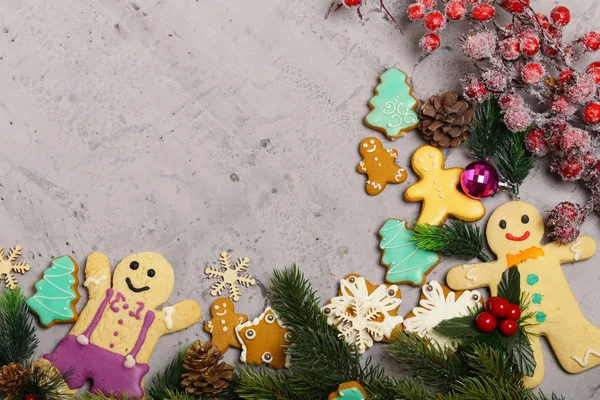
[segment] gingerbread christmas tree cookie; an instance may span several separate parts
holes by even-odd
[[[358,274],[350,274],[340,281],[340,293],[321,309],[327,320],[328,324],[340,332],[339,336],[343,338],[354,351],[362,354],[375,343],[391,339],[394,329],[402,323],[404,319],[397,314],[401,301],[401,293],[397,285],[374,285]]]
[[[371,195],[376,195],[382,192],[388,183],[400,183],[405,181],[407,177],[406,171],[395,164],[398,154],[397,150],[393,149],[384,149],[380,141],[376,138],[372,137],[368,137],[361,142],[359,148],[360,153],[363,159],[357,166],[357,171],[361,174],[367,175],[366,192]]]
[[[292,333],[286,329],[275,312],[268,306],[261,315],[253,320],[237,326],[235,330],[236,335],[242,347],[242,352],[240,358],[242,362],[258,365],[267,364],[274,368],[288,368],[290,364],[290,357],[286,352],[286,347],[290,345],[292,341]]]
[[[562,264],[587,259],[596,253],[596,242],[590,237],[580,237],[579,242],[563,245],[556,242],[541,244],[545,228],[543,218],[536,208],[524,201],[511,201],[500,206],[491,215],[487,223],[486,232],[489,247],[498,257],[492,262],[459,266],[450,270],[446,278],[448,285],[455,290],[462,290],[483,287],[489,287],[493,296],[497,295],[503,272],[510,268],[518,268],[521,280],[520,284],[521,290],[529,294],[531,299],[527,312],[532,313],[535,321],[527,330],[533,334],[530,338],[537,366],[533,377],[525,377],[524,382],[531,387],[539,385],[544,377],[543,355],[539,335],[547,338],[560,364],[567,372],[578,373],[600,364],[600,329],[587,320],[584,315],[562,269]]]
[[[219,298],[211,305],[211,313],[212,319],[205,324],[204,330],[212,335],[211,342],[224,354],[230,347],[241,348],[241,344],[238,339],[235,332],[236,326],[244,323],[249,319],[245,314],[235,314],[234,303],[226,298]]]
[[[415,286],[421,285],[425,282],[427,274],[436,267],[440,260],[440,256],[433,252],[421,249],[417,245],[417,243],[413,240],[414,232],[408,228],[406,221],[390,219],[385,222],[378,233],[381,239],[379,247],[382,251],[381,264],[387,268],[387,272],[385,276],[385,282],[399,284],[409,284]]]
[[[422,202],[422,210],[417,222],[435,225],[441,225],[449,215],[467,221],[477,221],[485,216],[485,209],[480,201],[470,198],[459,190],[459,185],[462,168],[454,168],[446,169],[444,156],[441,150],[433,146],[425,145],[416,150],[411,159],[412,168],[421,179],[406,189],[404,197],[408,202]]]
[[[369,102],[372,111],[366,116],[365,121],[366,125],[385,134],[388,139],[394,140],[403,136],[406,132],[416,128],[419,122],[419,117],[415,111],[418,105],[418,101],[412,94],[412,88],[409,84],[407,74],[393,67],[384,72],[380,77],[380,83],[375,90],[375,95]]]
[[[328,400],[367,400],[367,395],[365,389],[358,382],[354,381],[350,381],[339,385],[338,389],[334,392],[329,395]]]

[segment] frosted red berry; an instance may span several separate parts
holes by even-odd
[[[502,92],[507,88],[508,84],[508,79],[506,75],[495,69],[491,68],[487,68],[481,72],[481,77],[487,89],[491,91],[498,92]]]
[[[483,312],[477,316],[476,321],[477,328],[482,332],[487,333],[493,332],[497,325],[497,321],[495,317],[491,313],[487,312]]]
[[[482,3],[477,5],[472,9],[471,14],[473,18],[479,21],[487,21],[493,18],[495,14],[495,8],[491,5],[486,3]]]
[[[409,19],[413,21],[420,20],[424,18],[426,9],[425,8],[421,3],[415,3],[410,5],[409,4],[407,12]]]
[[[558,172],[562,179],[569,181],[574,181],[578,180],[581,176],[584,169],[583,163],[580,160],[572,158],[574,159],[566,159],[561,162],[558,167]]]
[[[543,156],[547,153],[549,149],[546,140],[546,133],[540,128],[534,128],[527,133],[525,137],[524,143],[528,151],[532,154],[539,157]]]
[[[589,124],[594,125],[600,123],[600,102],[591,102],[584,107],[583,114],[584,120]]]
[[[492,310],[491,309],[491,305],[494,301],[498,299],[500,297],[495,296],[491,296],[493,297],[488,298],[485,303],[485,309],[488,311]]]
[[[579,212],[578,208],[576,204],[571,202],[560,202],[550,214],[548,220],[553,224],[560,224],[565,222],[576,221],[579,217]]]
[[[540,82],[544,76],[545,72],[543,65],[537,62],[531,62],[524,65],[521,71],[521,77],[525,83],[531,84],[535,84]]]
[[[499,326],[499,329],[502,335],[507,336],[512,336],[517,333],[518,329],[518,324],[514,320],[508,319],[502,320]]]
[[[555,115],[564,118],[569,118],[577,112],[578,107],[567,100],[565,96],[559,95],[552,98],[549,103],[550,109]]]
[[[520,44],[518,39],[514,37],[510,37],[499,42],[497,51],[505,60],[510,61],[518,59],[520,55]]]
[[[563,90],[565,95],[569,101],[575,104],[585,105],[594,99],[596,92],[596,84],[593,77],[586,73],[575,73],[573,79],[570,79],[564,86]]]
[[[462,0],[452,0],[446,5],[445,12],[447,17],[452,20],[460,20],[465,17],[466,11],[466,7]]]
[[[520,95],[516,94],[509,93],[501,96],[500,96],[499,100],[499,104],[503,111],[505,111],[509,109],[514,107],[523,106],[524,104],[524,100]]]
[[[424,51],[429,53],[435,51],[440,46],[441,42],[441,41],[438,35],[433,33],[428,33],[430,34],[427,34],[421,39],[420,44],[421,47]]]
[[[570,10],[564,6],[557,6],[550,12],[550,17],[553,23],[558,26],[564,27],[570,22],[571,18]]]
[[[520,48],[522,53],[529,56],[533,56],[538,52],[540,48],[540,44],[539,39],[535,36],[526,36],[520,40]]]
[[[568,69],[564,70],[563,70],[559,73],[558,80],[558,81],[560,85],[564,85],[571,80],[574,76],[574,74],[572,70]]]
[[[561,137],[560,144],[560,150],[566,153],[569,153],[576,149],[582,151],[588,151],[591,146],[591,139],[588,133],[584,130],[570,126],[568,126]]]
[[[581,42],[585,49],[591,51],[597,51],[600,47],[600,33],[599,33],[595,31],[592,31],[587,33],[581,38]]]
[[[437,32],[441,31],[445,28],[446,24],[446,18],[441,12],[437,11],[433,11],[425,16],[425,27],[429,30],[433,32]]]
[[[541,13],[537,13],[535,16],[540,25],[543,29],[547,29],[549,26],[549,20],[547,16],[545,14]]]
[[[487,98],[488,93],[483,83],[477,79],[473,78],[469,78],[464,87],[464,94],[467,99],[474,102],[481,102]]]
[[[528,109],[523,106],[509,108],[505,111],[504,122],[507,128],[512,132],[521,132],[526,130],[532,122]]]
[[[555,46],[546,44],[542,44],[542,51],[546,56],[550,57],[554,57],[558,55],[558,51]]]
[[[497,300],[492,303],[490,307],[490,311],[493,316],[497,318],[503,318],[505,317],[510,303],[505,299],[499,297]]]
[[[526,9],[526,5],[522,3],[529,4],[529,0],[523,0],[523,2],[519,0],[503,0],[501,4],[502,4],[503,9],[504,8],[509,12],[513,14],[520,14],[524,13]]]
[[[466,0],[466,3],[469,4],[475,4],[479,3],[479,0]]]
[[[426,9],[432,9],[437,6],[437,0],[418,0],[418,3],[422,4]]]
[[[463,39],[463,43],[462,50],[464,55],[475,60],[483,60],[489,58],[493,55],[496,48],[496,35],[491,32],[482,32],[474,33],[466,35]]]
[[[362,1],[363,0],[343,0],[343,4],[348,7],[356,7],[360,5]]]
[[[593,62],[588,66],[586,71],[594,80],[597,85],[600,84],[600,62]]]

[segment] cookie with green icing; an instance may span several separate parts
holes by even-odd
[[[329,395],[328,400],[366,400],[367,398],[366,392],[362,386],[358,382],[354,381],[344,383],[340,384],[337,390]]]
[[[379,246],[382,252],[381,260],[381,264],[387,268],[385,279],[387,283],[402,284],[409,284],[415,286],[421,286],[425,282],[427,274],[439,263],[440,259],[439,255],[433,252],[421,249],[417,245],[417,243],[413,240],[414,232],[409,229],[405,221],[394,219],[388,219],[378,232],[381,239]]]
[[[35,313],[39,318],[42,325],[47,328],[52,326],[57,323],[70,323],[78,320],[78,314],[75,307],[80,297],[78,290],[79,283],[78,276],[79,267],[73,258],[69,256],[61,256],[53,260],[49,268],[44,271],[42,279],[35,284],[36,293],[27,300],[27,304],[31,311]]]
[[[380,77],[380,83],[375,89],[375,95],[369,102],[372,111],[365,117],[365,122],[367,126],[383,133],[391,140],[395,140],[403,136],[406,132],[416,128],[419,122],[419,118],[416,111],[419,102],[412,94],[412,88],[409,84],[407,74],[393,67],[384,72]]]

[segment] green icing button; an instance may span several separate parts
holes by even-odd
[[[542,295],[538,293],[537,293],[532,296],[532,302],[535,304],[540,304],[542,300]]]
[[[538,323],[543,323],[546,319],[547,315],[543,312],[538,312],[536,315],[536,319]]]
[[[539,281],[539,277],[535,274],[529,274],[526,279],[527,284],[531,285],[535,285]]]

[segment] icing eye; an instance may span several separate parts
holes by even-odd
[[[219,310],[221,308],[217,305],[215,305],[214,308],[215,310]]]
[[[368,146],[368,144],[364,143],[363,146],[365,148],[369,147]]]
[[[396,294],[396,290],[391,288],[389,290],[388,288],[387,295],[390,297],[394,297]]]
[[[370,144],[374,144],[374,140],[370,140]]]
[[[422,158],[419,157],[417,160],[419,163],[422,163],[423,159],[422,161]]]
[[[139,263],[136,261],[132,261],[130,264],[130,268],[133,270],[137,270],[139,267]]]
[[[355,283],[356,280],[355,277],[351,276],[353,277],[351,277],[347,280],[351,283]]]
[[[150,269],[147,271],[147,275],[151,278],[155,276],[155,271],[154,269]]]
[[[253,329],[249,329],[245,332],[245,336],[246,338],[251,340],[255,338],[255,331]]]
[[[291,343],[293,339],[293,335],[292,332],[286,332],[284,336],[284,340],[289,343],[290,341]]]
[[[270,364],[271,363],[273,358],[271,353],[270,352],[266,352],[262,354],[261,360],[264,362],[268,364]]]
[[[505,220],[501,220],[499,223],[499,227],[502,229],[506,229],[507,225],[506,221]]]
[[[530,219],[529,219],[528,215],[524,215],[521,217],[521,221],[523,224],[527,224],[528,223]]]
[[[474,293],[471,298],[472,298],[473,301],[478,301],[480,299],[480,295],[478,293]]]
[[[266,322],[271,324],[275,322],[275,316],[272,314],[268,314],[265,318]]]
[[[323,309],[323,313],[326,315],[329,315],[331,313],[331,309],[328,307]]]
[[[429,292],[433,290],[433,286],[431,285],[427,285],[425,289]]]
[[[430,158],[434,158],[435,156],[435,154],[433,153],[429,153]]]
[[[225,303],[223,303],[223,307],[226,308],[227,306],[227,304]]]

